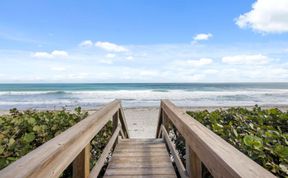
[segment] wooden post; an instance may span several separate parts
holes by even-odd
[[[196,153],[192,150],[188,144],[186,142],[186,169],[187,173],[190,178],[202,178],[202,168],[201,161],[198,157]]]
[[[90,143],[88,143],[88,144],[79,154],[75,159],[73,162],[73,178],[88,178],[90,171]]]
[[[169,134],[169,126],[168,117],[166,113],[162,110],[162,123]]]
[[[112,124],[113,126],[112,133],[114,133],[117,128],[119,124],[119,109],[113,116]],[[118,142],[118,138],[117,138],[114,144],[113,149],[114,149]]]
[[[117,111],[113,116],[113,121],[112,119],[113,127],[113,133],[115,131],[118,126],[119,118],[119,111]]]

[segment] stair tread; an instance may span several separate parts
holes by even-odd
[[[139,177],[176,177],[176,174],[164,142],[163,143],[163,139],[121,139],[116,146],[114,151],[110,162],[105,173],[104,177]]]

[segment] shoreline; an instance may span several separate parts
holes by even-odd
[[[179,106],[175,105],[180,109],[189,111],[190,110],[194,111],[199,110],[206,110],[210,111],[218,109],[226,109],[234,107],[238,107],[251,108],[255,107],[255,105],[217,105],[197,106]],[[275,108],[277,108],[281,110],[281,111],[285,110],[284,111],[288,110],[288,104],[267,104],[263,105],[257,105],[260,107],[264,109]],[[124,110],[140,110],[159,109],[160,106],[142,106],[128,107],[124,107],[122,106]],[[17,110],[22,111],[28,110],[47,111],[59,111],[63,109],[57,108],[58,109],[52,108],[35,108],[19,109],[16,107]],[[82,111],[93,112],[94,112],[102,108],[104,105],[100,106],[96,106],[95,109],[91,109],[89,108],[87,109],[80,106]],[[9,110],[11,109],[0,109],[0,115],[2,115],[4,113],[9,113]],[[68,111],[72,111],[75,109],[68,108],[64,108]]]

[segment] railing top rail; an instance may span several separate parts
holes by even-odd
[[[40,146],[12,164],[0,171],[0,177],[58,177],[64,170],[75,158],[92,139],[103,127],[113,116],[113,115],[121,109],[121,104],[119,100],[115,100],[108,104],[96,112],[81,121],[54,138]]]
[[[186,142],[190,147],[197,155],[200,159],[206,166],[213,176],[218,177],[241,177],[250,178],[275,177],[275,176],[242,153],[210,130],[194,119],[181,109],[177,108],[173,103],[168,100],[162,100],[160,110],[166,113],[168,118],[174,125],[184,138]],[[161,126],[158,125],[157,133]]]

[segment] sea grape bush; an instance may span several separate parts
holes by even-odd
[[[40,111],[32,110],[20,111],[16,109],[11,109],[9,114],[0,116],[0,169],[2,169],[26,154],[59,134],[83,119],[87,117],[88,113],[82,111],[80,107],[76,107],[74,112],[67,112],[64,107],[61,111]],[[91,165],[95,164],[107,142],[112,134],[112,124],[110,120],[109,123],[95,136],[91,142],[91,148],[92,158]],[[69,177],[69,171],[65,171],[62,177]],[[71,166],[69,166],[67,170],[71,170]]]
[[[240,107],[224,110],[220,109],[210,112],[206,110],[194,112],[186,112],[191,116],[207,127],[245,154],[262,166],[274,174],[279,177],[288,177],[288,112],[283,112],[276,108],[268,109],[262,109],[256,105],[252,110]]]

